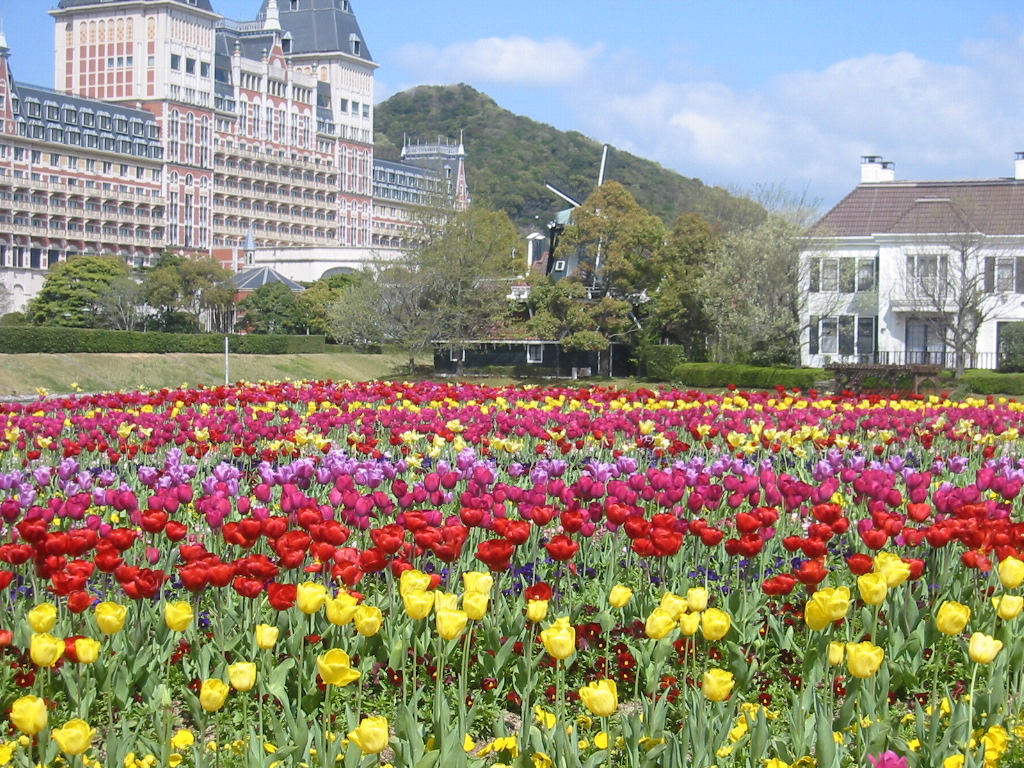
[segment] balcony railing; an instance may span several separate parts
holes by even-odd
[[[841,355],[835,354],[821,354],[827,363],[873,365],[938,365],[945,369],[952,370],[956,369],[960,356],[949,350],[938,351],[896,351],[892,352],[882,351],[866,354]],[[963,354],[964,369],[997,369],[999,362],[999,355],[993,352]]]

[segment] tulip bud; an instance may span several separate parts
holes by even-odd
[[[891,553],[881,552],[875,557],[874,566],[874,571],[883,574],[890,589],[900,585],[910,577],[911,570],[909,565],[900,557]]]
[[[954,601],[947,601],[942,604],[937,612],[936,619],[937,628],[944,634],[952,636],[960,635],[965,629],[970,618],[971,612],[970,607]]]
[[[107,635],[115,634],[123,629],[124,624],[127,613],[127,607],[108,601],[99,603],[95,609],[95,617],[100,631]]]
[[[466,626],[468,620],[468,616],[465,611],[457,610],[443,609],[437,612],[435,623],[439,635],[446,640],[452,640],[458,638],[463,632]]]
[[[884,649],[875,645],[869,641],[848,644],[846,648],[846,657],[848,669],[853,676],[864,679],[869,678],[877,673],[885,657]]]
[[[53,667],[63,655],[65,648],[64,642],[47,633],[33,634],[30,641],[30,655],[33,663],[41,667]]]
[[[249,691],[254,687],[257,675],[257,671],[256,664],[252,662],[238,662],[228,666],[228,674],[231,687],[238,691]]]
[[[658,607],[668,613],[673,622],[677,621],[680,615],[687,610],[687,604],[686,600],[671,592],[665,592]]]
[[[471,571],[463,572],[463,579],[464,587],[466,592],[478,592],[489,596],[493,586],[493,575],[486,573]]]
[[[412,569],[402,572],[400,578],[400,596],[405,597],[408,592],[421,592],[429,590],[431,579],[429,575],[418,570]]]
[[[531,621],[540,623],[546,618],[548,610],[548,600],[529,600],[526,608],[527,618]]]
[[[189,602],[183,601],[167,602],[164,607],[165,621],[168,627],[174,631],[183,632],[191,625],[194,617],[192,606]]]
[[[731,617],[725,612],[715,608],[711,608],[703,612],[701,623],[701,630],[704,638],[712,642],[720,640],[728,633],[731,627]]]
[[[25,696],[13,701],[10,712],[10,721],[22,732],[29,735],[37,734],[46,727],[48,720],[47,708],[44,700],[36,696]]]
[[[362,719],[358,728],[348,733],[348,739],[358,747],[363,754],[377,754],[381,752],[389,745],[389,728],[387,719],[383,717],[368,717]]]
[[[998,572],[1000,580],[1004,588],[1009,589],[1013,589],[1019,587],[1024,581],[1024,561],[1012,556],[1009,556],[1000,562],[998,568]]]
[[[707,671],[704,676],[702,689],[705,697],[710,700],[716,702],[724,701],[729,698],[735,685],[735,681],[733,673],[725,670],[715,668]]]
[[[541,631],[540,636],[546,650],[554,659],[565,660],[575,652],[576,640],[575,628],[570,625],[568,617],[561,617],[546,629]]]
[[[1010,620],[1017,617],[1024,608],[1024,597],[1013,595],[1003,595],[1000,597],[993,597],[992,601],[999,617],[1004,620]]]
[[[656,640],[662,639],[668,636],[677,625],[677,619],[672,617],[671,613],[663,608],[655,608],[648,616],[645,623],[645,632],[649,638]]]
[[[830,642],[828,650],[828,661],[831,666],[838,666],[843,662],[845,655],[845,644],[841,642]]]
[[[611,589],[609,596],[609,603],[612,607],[621,608],[629,603],[633,596],[633,592],[629,587],[619,584]]]
[[[970,659],[976,663],[981,664],[987,664],[993,661],[1003,648],[1003,643],[999,640],[979,632],[975,632],[971,637],[969,641],[968,652]]]
[[[707,609],[709,596],[707,589],[700,587],[688,589],[686,599],[688,610],[692,612],[700,612]]]
[[[423,619],[429,615],[433,607],[434,601],[434,593],[429,591],[406,591],[402,596],[406,612],[412,619],[417,620]]]
[[[55,626],[58,614],[56,605],[49,603],[41,603],[28,612],[27,619],[34,633],[49,633]]]
[[[273,648],[276,644],[279,636],[279,628],[266,624],[259,624],[255,629],[255,635],[257,646],[264,650]]]
[[[100,642],[92,638],[80,637],[75,640],[74,645],[74,652],[77,659],[78,663],[89,664],[93,663],[97,660],[101,646]]]
[[[489,603],[489,596],[485,593],[473,591],[467,591],[462,598],[462,607],[471,620],[480,620],[486,615]]]
[[[679,627],[682,634],[688,637],[695,635],[701,626],[701,613],[683,613],[679,619]]]
[[[230,687],[223,680],[214,678],[203,681],[200,691],[199,698],[201,707],[208,712],[215,712],[221,709],[225,703],[228,695],[230,691]]]
[[[296,586],[296,604],[300,611],[306,614],[311,614],[315,613],[321,609],[326,601],[327,597],[327,590],[325,585],[317,582],[305,582]]]
[[[450,610],[457,610],[459,605],[458,595],[451,593],[445,593],[437,590],[434,594],[434,607],[435,611]]]
[[[79,719],[73,719],[65,724],[63,728],[53,729],[50,734],[62,752],[68,755],[81,755],[91,747],[95,732],[86,721]]]
[[[879,605],[884,602],[889,588],[884,574],[880,572],[874,572],[859,576],[857,581],[860,594],[864,602],[869,605]]]
[[[579,689],[580,698],[585,707],[595,716],[606,717],[613,715],[618,710],[617,689],[615,681],[610,679],[604,679],[589,683],[586,687]]]
[[[353,622],[358,633],[363,636],[372,636],[377,634],[380,630],[383,620],[383,615],[381,610],[374,606],[369,606],[364,604],[358,606],[353,616]]]

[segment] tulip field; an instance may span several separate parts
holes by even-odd
[[[326,381],[52,397],[0,406],[0,719],[0,766],[102,766],[106,768],[400,766],[596,766],[978,768],[1024,765],[1024,522],[1022,515],[1024,405],[1000,399],[889,398],[790,391],[705,393],[664,389],[494,387],[449,383],[338,383]]]

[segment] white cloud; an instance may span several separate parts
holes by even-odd
[[[549,88],[571,86],[587,74],[593,63],[604,51],[604,45],[583,47],[568,39],[559,37],[537,40],[522,36],[504,38],[492,37],[464,43],[457,43],[441,48],[423,44],[404,46],[395,53],[395,61],[408,70],[413,71],[430,82],[439,84],[466,82],[484,84],[491,83],[538,88]]]

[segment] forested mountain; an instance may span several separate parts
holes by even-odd
[[[490,97],[464,84],[449,86],[420,86],[395,95],[376,107],[376,155],[383,159],[398,160],[404,140],[428,142],[441,135],[456,141],[462,133],[467,154],[467,176],[472,200],[508,213],[520,228],[529,229],[545,225],[565,203],[544,187],[547,181],[581,201],[594,190],[601,162],[602,144],[577,132],[565,132],[501,108]],[[644,208],[660,217],[670,227],[682,213],[694,211],[725,229],[759,222],[765,214],[759,204],[667,169],[657,163],[611,148],[605,178],[620,182]]]

